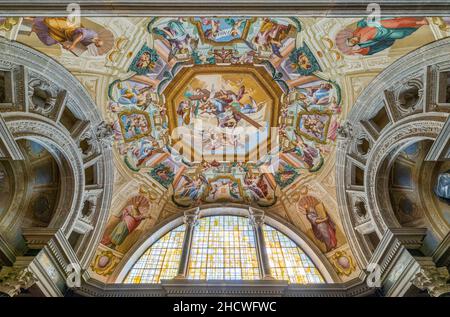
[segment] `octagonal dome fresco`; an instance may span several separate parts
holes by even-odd
[[[168,109],[169,127],[172,136],[180,133],[180,137],[172,141],[181,143],[179,148],[186,159],[192,162],[208,161],[255,162],[263,156],[270,145],[271,133],[271,127],[278,126],[278,113],[282,90],[274,81],[263,66],[243,65],[224,65],[220,66],[204,65],[194,65],[178,72],[170,83],[163,91]]]
[[[342,110],[340,84],[323,72],[317,58],[305,42],[296,43],[302,26],[297,18],[207,18],[203,19],[162,17],[151,19],[147,27],[151,41],[145,42],[130,61],[128,77],[124,76],[111,82],[108,90],[109,102],[108,111],[116,133],[116,151],[128,174],[145,186],[155,186],[169,189],[171,201],[180,207],[190,207],[206,203],[230,202],[271,206],[277,202],[277,189],[286,190],[291,186],[305,182],[326,166],[328,154],[333,150]],[[210,29],[208,25],[220,26],[218,30]],[[271,44],[265,42],[270,37]]]

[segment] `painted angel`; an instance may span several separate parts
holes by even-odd
[[[198,39],[193,39],[189,33],[186,30],[181,19],[174,19],[169,21],[165,27],[159,28],[153,28],[153,32],[161,36],[168,41],[171,47],[170,52],[168,58],[168,62],[177,54],[185,54],[191,52],[193,48],[198,44]]]
[[[206,189],[208,185],[208,182],[206,178],[201,174],[197,177],[191,178],[185,175],[182,175],[182,179],[183,178],[185,182],[179,195],[181,197],[186,197],[194,201],[198,201],[202,196]]]
[[[259,51],[270,51],[276,56],[282,58],[281,49],[283,42],[287,37],[291,29],[291,25],[283,25],[276,22],[268,18],[265,18],[258,32],[254,38],[253,43]]]
[[[287,152],[292,152],[298,156],[300,160],[304,163],[309,170],[313,170],[317,165],[321,165],[322,159],[320,151],[314,147],[303,141],[302,137],[296,135],[295,147]]]
[[[136,160],[137,161],[136,166],[137,167],[142,167],[154,154],[163,152],[159,147],[159,143],[155,140],[141,139],[136,147],[134,147],[131,153]]]

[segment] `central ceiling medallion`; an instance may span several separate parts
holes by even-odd
[[[169,122],[168,122],[174,148],[190,162],[212,161],[233,162],[253,162],[263,157],[271,147],[272,140],[276,137],[273,130],[278,124],[278,114],[282,93],[281,89],[266,70],[264,66],[242,65],[194,65],[194,66],[182,68],[164,89],[163,93],[167,106]]]

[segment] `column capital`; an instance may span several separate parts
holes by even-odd
[[[198,206],[195,210],[191,210],[187,211],[184,212],[184,223],[187,225],[194,225],[197,221],[200,212],[200,208]]]
[[[260,210],[253,209],[252,207],[249,207],[249,218],[253,225],[258,226],[260,226],[264,224],[265,215],[264,211]]]
[[[27,267],[9,267],[3,266],[0,272],[0,292],[4,293],[12,297],[21,293],[21,289],[27,289],[33,285],[37,280],[31,271],[29,271]]]
[[[427,290],[430,296],[434,297],[438,297],[446,293],[450,293],[450,284],[446,282],[449,280],[450,276],[448,269],[445,267],[425,266],[427,267],[422,267],[412,280],[412,284],[422,290]]]

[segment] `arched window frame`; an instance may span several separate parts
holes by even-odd
[[[325,283],[334,283],[340,281],[331,264],[320,250],[307,236],[292,225],[272,214],[264,213],[264,223],[279,231],[295,242],[300,249],[309,257],[321,274]],[[109,282],[122,283],[130,270],[143,253],[168,232],[185,223],[185,215],[195,213],[196,209],[191,209],[184,212],[184,214],[178,214],[168,219],[162,223],[140,239],[136,245],[132,248],[121,262],[114,274],[110,277]],[[212,207],[201,209],[198,214],[199,218],[211,216],[239,216],[249,218],[249,207],[239,206],[234,207]],[[182,275],[177,278],[185,279]],[[255,208],[259,212],[263,211]]]

